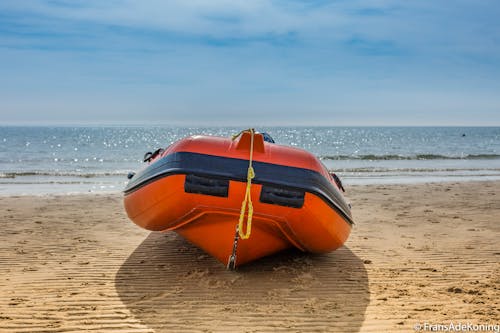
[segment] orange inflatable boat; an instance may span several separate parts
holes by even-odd
[[[336,175],[331,175],[315,156],[303,150],[275,144],[269,136],[250,129],[242,132],[234,139],[211,136],[194,136],[180,140],[167,148],[146,154],[145,160],[149,164],[136,174],[129,174],[130,180],[124,191],[124,205],[129,218],[138,225],[151,231],[175,231],[231,268],[291,247],[315,253],[329,252],[343,245],[350,233],[353,222],[349,206],[341,194],[342,186]]]

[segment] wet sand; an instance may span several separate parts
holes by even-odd
[[[120,332],[412,332],[415,323],[445,324],[451,322],[500,323],[500,182],[357,186],[349,187],[347,195],[352,203],[356,225],[345,247],[326,255],[312,255],[289,251],[263,259],[231,272],[212,258],[174,234],[149,233],[136,227],[126,218],[119,195],[91,195],[0,198],[1,231],[0,236],[0,332],[74,332],[79,331]]]

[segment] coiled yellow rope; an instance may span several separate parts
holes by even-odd
[[[251,231],[253,212],[253,206],[251,196],[251,191],[252,179],[256,176],[252,165],[254,144],[254,139],[255,131],[252,127],[250,129],[242,131],[233,137],[233,140],[243,133],[249,131],[251,135],[250,148],[249,164],[247,172],[247,182],[245,196],[241,208],[239,220],[238,229],[239,236],[243,239],[247,239],[250,237]],[[243,227],[245,215],[248,207],[248,212],[246,224],[246,230],[247,231],[243,232]]]

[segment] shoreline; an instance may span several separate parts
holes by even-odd
[[[494,176],[485,175],[481,176],[437,176],[417,179],[418,176],[389,177],[377,178],[371,178],[340,176],[345,188],[346,187],[383,186],[415,186],[429,184],[438,184],[477,183],[500,182],[500,176]],[[21,197],[27,197],[32,196],[36,197],[53,196],[63,196],[67,195],[71,196],[86,195],[123,195],[123,189],[115,189],[111,190],[106,186],[102,189],[89,189],[86,187],[79,186],[80,190],[70,189],[58,189],[61,187],[70,186],[75,184],[44,183],[40,184],[26,183],[0,183],[4,188],[0,190],[0,198],[7,198],[12,196]],[[112,187],[117,187],[115,183]],[[79,183],[77,185],[84,185]],[[121,185],[122,188],[126,186]]]
[[[258,332],[267,331],[300,332],[410,332],[416,323],[447,324],[451,322],[497,324],[500,317],[500,253],[497,242],[500,231],[500,182],[482,182],[432,183],[413,185],[348,185],[346,196],[353,206],[353,215],[356,223],[345,246],[329,254],[317,255],[288,251],[246,265],[234,272],[227,271],[220,263],[173,233],[151,233],[141,229],[128,220],[123,210],[121,193],[105,194],[22,196],[0,197],[0,213],[4,222],[0,239],[0,332],[59,332],[89,330],[112,332],[193,332]]]

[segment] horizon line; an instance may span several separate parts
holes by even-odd
[[[0,127],[189,127],[206,128],[213,127],[217,128],[232,127],[262,128],[285,127],[310,128],[340,128],[357,127],[364,128],[373,127],[388,128],[405,127],[409,128],[422,127],[437,127],[450,128],[454,127],[471,128],[491,128],[500,127],[500,124],[489,125],[473,124],[446,124],[396,124],[387,125],[377,124],[320,124],[279,124],[281,125],[273,124],[269,125],[259,124],[248,125],[240,124],[218,124],[174,123],[145,123],[137,122],[123,123],[101,122],[97,123],[91,122],[52,122],[43,123],[23,122],[9,122],[7,123],[0,123]]]

